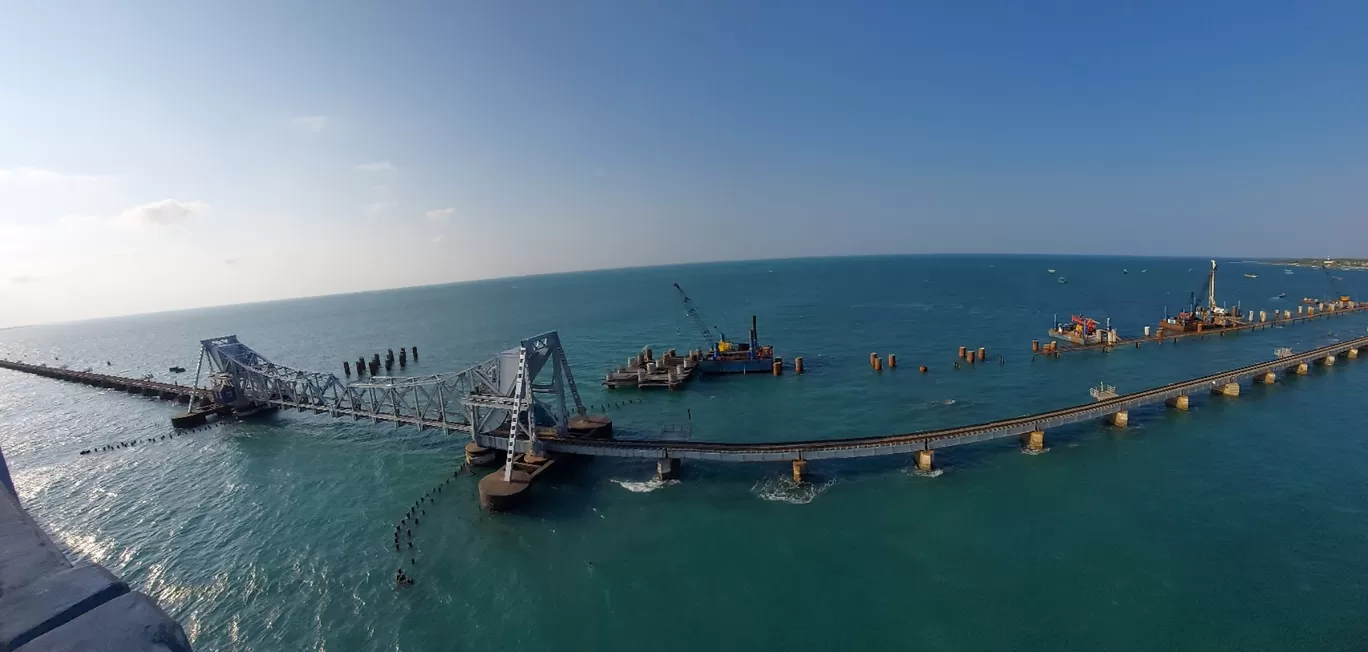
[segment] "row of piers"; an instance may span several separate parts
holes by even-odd
[[[396,361],[401,369],[407,366],[410,349],[414,364],[419,361],[418,347],[414,346],[407,350],[400,346],[397,359],[393,349],[387,349],[386,357],[382,360],[378,353],[374,353],[369,363],[363,355],[355,361],[355,370],[358,378],[364,376],[367,371],[373,377],[379,374],[381,366],[388,372],[392,370]],[[346,377],[352,377],[352,362],[343,360],[343,369]]]

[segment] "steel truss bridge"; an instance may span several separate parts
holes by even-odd
[[[544,452],[539,440],[543,437],[568,439],[572,406],[576,416],[586,413],[557,333],[553,331],[523,340],[518,346],[458,373],[408,377],[377,376],[364,381],[346,383],[333,374],[299,370],[272,362],[231,335],[203,340],[196,376],[197,386],[206,361],[209,365],[209,380],[215,401],[242,409],[265,405],[311,411],[334,416],[392,422],[467,434],[480,445],[501,447],[509,453],[506,474],[511,474],[514,452]]]

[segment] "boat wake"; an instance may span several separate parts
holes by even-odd
[[[1022,454],[1029,455],[1039,455],[1047,452],[1051,449],[1048,447],[1037,449],[1030,449],[1022,446],[1021,450]]]
[[[679,480],[666,480],[654,479],[646,481],[632,481],[612,479],[611,481],[628,490],[635,493],[648,493],[667,486],[679,484]]]
[[[821,483],[798,483],[787,477],[773,477],[757,482],[752,488],[752,493],[765,500],[795,504],[809,504],[837,482],[833,477]]]

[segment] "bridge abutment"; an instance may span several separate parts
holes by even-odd
[[[1355,348],[1350,348],[1345,355],[1349,359],[1356,359],[1359,354],[1359,349]]]
[[[1124,428],[1128,426],[1128,411],[1120,411],[1113,414],[1108,417],[1108,421],[1112,426]]]
[[[1275,384],[1277,380],[1277,375],[1271,371],[1255,377],[1255,381],[1259,383],[1268,385]]]
[[[1025,433],[1021,436],[1022,446],[1025,450],[1032,451],[1040,451],[1044,449],[1044,431],[1040,430],[1035,430]]]
[[[1300,363],[1292,368],[1293,372],[1297,375],[1307,375],[1309,372],[1309,365],[1306,363]]]
[[[1183,411],[1188,411],[1190,407],[1190,400],[1188,395],[1180,395],[1166,400],[1166,405],[1172,408]]]
[[[1333,355],[1328,355],[1318,360],[1318,363],[1324,366],[1333,366],[1336,361],[1336,357]]]
[[[792,478],[795,483],[802,483],[805,479],[807,464],[807,460],[792,460]]]

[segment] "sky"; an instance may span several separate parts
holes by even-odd
[[[714,260],[898,253],[1059,253],[1151,255],[1368,257],[1368,2],[751,2],[572,1],[408,2],[84,2],[4,0],[0,8],[0,288],[0,327],[214,305],[539,273]]]

